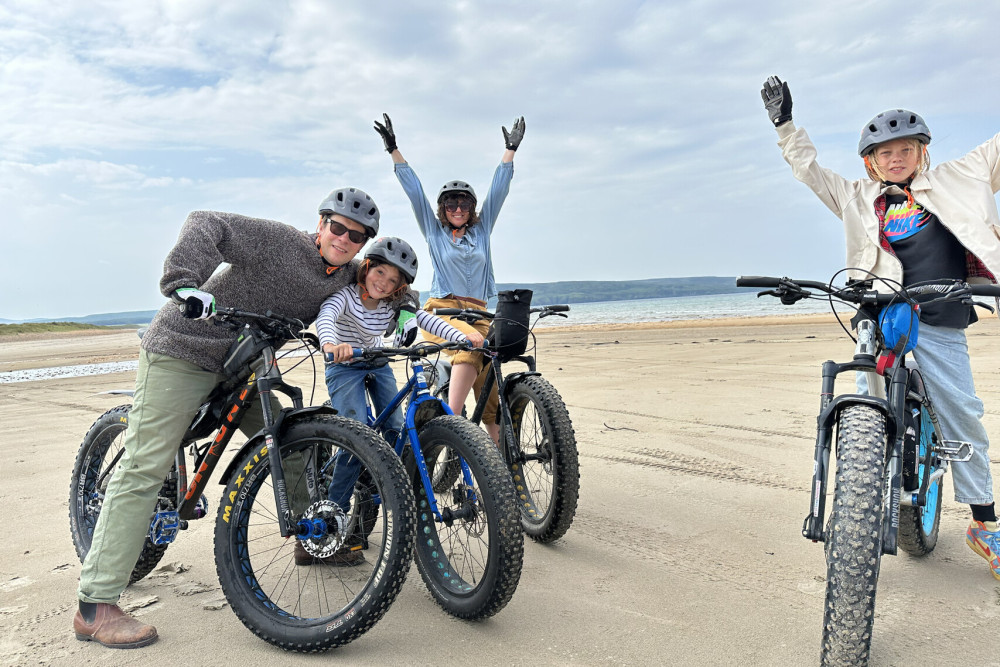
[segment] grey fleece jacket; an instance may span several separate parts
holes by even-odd
[[[197,211],[190,213],[181,230],[177,243],[166,257],[160,289],[167,298],[179,287],[195,287],[214,295],[219,306],[263,313],[268,310],[301,320],[308,325],[314,321],[325,299],[355,280],[358,261],[353,261],[328,273],[315,241],[315,236],[282,223],[222,212]],[[183,318],[176,303],[170,301],[160,309],[142,340],[142,349],[189,361],[209,371],[222,372],[221,361],[239,332],[206,320],[191,320]],[[224,261],[229,266],[213,274]]]

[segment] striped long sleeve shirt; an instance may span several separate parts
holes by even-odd
[[[384,300],[373,310],[366,308],[362,303],[357,283],[343,288],[325,300],[321,307],[316,323],[317,332],[322,345],[348,343],[356,347],[382,347],[382,336],[391,322],[395,321],[395,310]],[[467,338],[462,332],[435,315],[422,310],[416,310],[416,317],[419,327],[435,335],[453,342],[467,342]]]

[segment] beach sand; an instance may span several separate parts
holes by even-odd
[[[122,400],[99,392],[132,386],[133,373],[0,385],[0,420],[6,431],[0,457],[0,664],[244,664],[419,664],[804,665],[818,662],[825,586],[824,549],[799,535],[808,504],[821,362],[848,359],[854,347],[830,315],[783,318],[549,329],[538,335],[539,370],[557,387],[569,408],[580,451],[581,488],[579,508],[570,533],[551,546],[525,542],[524,569],[517,592],[506,609],[487,621],[470,624],[448,617],[429,597],[415,568],[391,610],[372,630],[346,647],[321,656],[285,653],[252,636],[224,603],[213,563],[212,530],[220,487],[211,483],[210,518],[196,522],[171,545],[162,563],[174,565],[128,588],[122,602],[138,617],[157,626],[161,639],[151,647],[123,653],[76,640],[71,629],[79,564],[69,534],[67,512],[69,477],[78,445],[93,419]],[[954,503],[948,479],[937,550],[921,559],[902,554],[882,559],[872,654],[875,665],[989,663],[1000,618],[1000,584],[963,541],[969,510]],[[134,333],[0,339],[0,370],[135,359],[138,347]],[[1000,324],[994,316],[971,328],[969,338],[988,431],[1000,433]],[[290,376],[305,385],[311,371],[303,367]],[[325,399],[321,379],[315,403]]]

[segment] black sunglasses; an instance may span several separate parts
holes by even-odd
[[[364,232],[351,229],[331,218],[327,218],[326,221],[330,227],[330,232],[335,236],[341,236],[346,233],[351,242],[358,244],[364,243],[368,237],[366,233]]]
[[[446,211],[450,212],[454,212],[458,210],[466,211],[470,211],[474,205],[473,200],[467,198],[446,200],[444,204]]]

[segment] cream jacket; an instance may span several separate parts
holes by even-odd
[[[944,226],[995,275],[1000,276],[1000,217],[994,195],[1000,188],[1000,133],[962,157],[940,164],[914,179],[910,188],[914,200],[936,215]],[[816,163],[816,150],[805,131],[788,122],[777,127],[780,147],[796,178],[804,183],[844,222],[847,267],[869,271],[880,277],[902,282],[902,266],[899,260],[881,247],[879,221],[874,209],[874,201],[883,192],[902,193],[895,185],[885,189],[880,182],[869,179],[849,180]],[[850,271],[848,277],[860,279],[871,277],[859,271]]]

